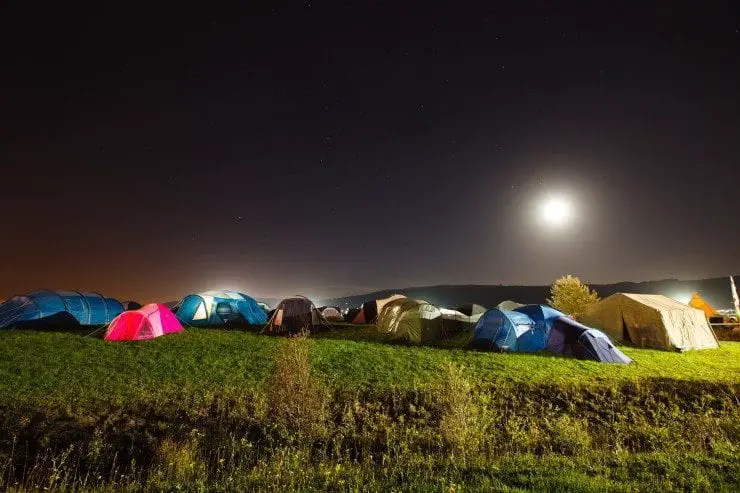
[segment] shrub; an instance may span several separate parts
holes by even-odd
[[[277,350],[273,370],[267,382],[266,391],[267,413],[272,425],[276,427],[279,433],[285,437],[301,440],[310,440],[325,434],[328,415],[328,398],[326,390],[311,372],[310,355],[310,341],[304,336],[290,338]]]
[[[567,415],[563,415],[554,421],[551,426],[551,435],[552,451],[561,454],[574,456],[584,453],[590,449],[591,445],[591,437],[588,431],[588,426],[586,420],[572,418]]]
[[[487,423],[489,417],[479,395],[475,392],[471,383],[461,368],[452,364],[446,365],[434,391],[434,401],[439,407],[441,413],[439,427],[440,435],[452,450],[462,455],[478,453],[485,440],[484,436]]]
[[[576,318],[581,317],[589,306],[599,301],[598,294],[580,281],[579,277],[575,277],[568,274],[556,280],[550,289],[551,297],[547,299],[548,304],[559,310]]]
[[[188,440],[179,443],[170,439],[163,440],[158,447],[155,459],[154,469],[151,479],[155,484],[177,485],[182,488],[196,484],[202,484],[205,479],[205,465],[198,456],[198,449],[201,437],[195,429]]]

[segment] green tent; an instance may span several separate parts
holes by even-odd
[[[495,307],[499,309],[500,310],[510,311],[515,310],[515,309],[526,305],[510,300],[505,300],[500,303]]]
[[[441,310],[433,305],[423,301],[406,298],[402,298],[387,303],[378,317],[376,324],[380,332],[391,334],[393,339],[400,339],[416,344],[420,344],[441,339],[443,332],[443,319]]]

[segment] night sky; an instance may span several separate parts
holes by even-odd
[[[2,211],[0,298],[38,288],[91,290],[138,301],[177,299],[188,292],[234,287],[256,296],[306,295],[320,297],[395,287],[449,283],[544,284],[569,271],[591,282],[722,276],[740,271],[737,188],[740,184],[740,13],[735,2],[449,2],[326,2],[316,1],[233,8],[179,3],[169,8],[105,2],[83,8],[59,1],[43,8],[5,8],[0,23],[0,204]],[[559,229],[543,225],[535,211],[547,194],[567,196],[574,206],[574,220]]]

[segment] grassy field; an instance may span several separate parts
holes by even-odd
[[[0,482],[10,488],[189,489],[414,489],[418,490],[481,489],[611,490],[674,489],[733,490],[740,485],[740,400],[740,342],[722,342],[720,350],[677,353],[622,347],[635,362],[630,365],[609,365],[542,354],[504,354],[467,350],[465,336],[428,348],[393,344],[366,326],[348,326],[314,335],[310,340],[291,340],[240,331],[197,329],[143,343],[110,343],[75,333],[31,331],[0,331]]]
[[[157,399],[208,402],[214,395],[239,395],[259,386],[269,373],[275,351],[287,339],[244,332],[213,329],[189,329],[184,333],[143,343],[108,343],[98,338],[66,333],[31,331],[0,331],[0,402],[14,401],[36,405],[51,403],[67,405],[106,404],[118,405],[140,399],[149,402]],[[311,350],[311,361],[320,378],[331,387],[383,391],[389,388],[408,390],[430,384],[446,364],[453,363],[464,367],[471,379],[481,386],[505,383],[547,384],[610,385],[626,380],[653,378],[740,383],[740,343],[723,342],[720,350],[679,353],[621,347],[635,362],[630,365],[610,365],[564,358],[548,354],[507,354],[475,351],[462,348],[464,341],[446,342],[447,347],[413,347],[388,343],[370,327],[348,327],[315,335]]]

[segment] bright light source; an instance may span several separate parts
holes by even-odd
[[[691,299],[692,295],[689,293],[675,293],[674,295],[670,296],[670,297],[679,302],[684,304],[688,304]]]
[[[548,224],[555,226],[559,226],[568,222],[572,216],[573,211],[571,203],[568,200],[561,196],[553,196],[546,199],[541,206],[541,211],[542,219]]]

